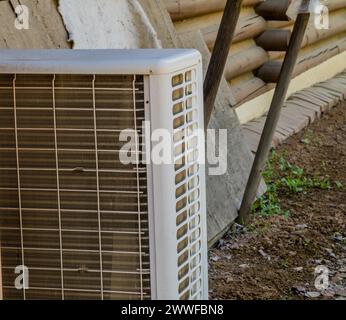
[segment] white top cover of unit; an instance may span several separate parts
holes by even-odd
[[[38,50],[0,49],[0,73],[21,73],[44,74],[48,73],[63,74],[136,74],[140,75],[159,74],[167,74],[175,72],[197,64],[201,61],[201,55],[198,51],[190,49],[145,49],[123,50],[122,49],[106,50],[101,49],[97,50],[84,50],[54,49]]]

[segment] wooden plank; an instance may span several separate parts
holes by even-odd
[[[326,110],[330,109],[330,106],[335,103],[334,100],[330,99],[325,100],[324,101],[325,97],[323,97],[323,101],[321,97],[320,97],[312,94],[307,97],[298,93],[297,92],[294,96],[294,100],[292,101],[299,100],[308,103],[316,105],[317,107],[321,107],[322,111],[323,112],[328,111]]]
[[[276,130],[274,134],[272,143],[274,144],[275,148],[276,148],[286,140],[286,136],[282,134],[282,133],[277,130]]]
[[[247,134],[250,132],[259,136],[259,139],[263,131],[264,124],[266,119],[267,118],[263,117],[255,121],[253,121],[243,126],[244,130],[246,130]],[[276,130],[276,131],[273,138],[272,145],[274,147],[276,147],[284,141],[287,136],[279,130]],[[251,137],[256,140],[256,136]],[[258,143],[252,143],[255,145]]]
[[[295,99],[299,99],[303,101],[309,102],[315,104],[316,106],[320,106],[321,104],[321,99],[313,96],[311,95],[308,97],[305,95],[301,93],[305,90],[296,93],[288,100],[294,102]]]
[[[294,134],[294,130],[291,128],[287,126],[286,126],[284,122],[279,120],[277,128],[277,132],[278,132],[285,136],[285,140],[286,139],[292,135]]]
[[[285,107],[282,111],[280,118],[283,119],[279,121],[282,121],[286,127],[291,129],[294,133],[295,134],[299,132],[303,129],[309,124],[309,120],[305,117],[294,117],[286,111],[286,109]]]
[[[321,85],[326,85],[328,87],[334,88],[340,92],[345,94],[346,92],[346,81],[342,81],[341,77],[340,79],[336,78],[335,79],[331,79],[331,81],[327,83],[325,82],[321,83]]]
[[[284,106],[280,115],[280,120],[278,120],[282,122],[282,126],[287,126],[285,127],[292,129],[290,130],[295,130],[297,119],[296,117],[292,117],[292,116],[286,114],[285,112],[287,108],[288,107]]]
[[[322,114],[322,108],[314,104],[299,100],[300,99],[295,99],[294,102],[294,104],[300,106],[300,107],[309,109],[315,112],[316,112],[317,117],[320,118]]]
[[[310,122],[310,117],[298,112],[299,110],[294,109],[294,107],[291,103],[290,106],[284,109],[284,115],[290,116],[292,119],[303,120],[307,121],[307,126]]]
[[[310,121],[310,122],[314,122],[316,120],[317,116],[317,112],[314,110],[308,109],[300,106],[296,104],[294,104],[291,106],[291,110],[295,112],[299,113],[308,117],[309,117]]]
[[[334,89],[330,86],[322,85],[323,84],[318,84],[314,86],[314,90],[316,94],[318,94],[326,99],[333,100],[336,104],[340,103],[343,99],[343,93],[340,92]]]
[[[301,100],[306,103],[308,103],[312,105],[317,105],[315,106],[320,107],[322,112],[325,112],[330,109],[330,107],[336,103],[334,99],[327,98],[323,95],[318,93],[315,91],[308,96],[308,98],[296,97],[295,100],[299,101]],[[319,99],[316,101],[320,101],[319,104],[317,104],[315,99]]]

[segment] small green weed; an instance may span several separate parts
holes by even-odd
[[[332,183],[328,177],[312,177],[306,174],[303,168],[291,164],[282,156],[278,156],[275,150],[273,150],[263,173],[263,177],[267,185],[267,192],[258,199],[254,204],[252,208],[253,213],[259,214],[263,216],[276,215],[283,215],[288,219],[290,212],[282,210],[279,197],[280,193],[297,195],[298,194],[305,194],[312,189],[329,190],[333,188],[334,185],[337,190],[343,188],[342,182],[337,181]]]

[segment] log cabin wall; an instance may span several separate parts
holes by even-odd
[[[265,82],[255,76],[254,71],[260,67],[269,60],[269,55],[265,50],[257,45],[254,39],[266,30],[267,25],[266,21],[255,12],[254,7],[262,0],[244,0],[238,24],[226,68],[225,73],[226,78],[231,84],[232,94],[234,99],[237,104],[244,100],[250,95],[265,87]],[[178,33],[181,34],[192,31],[200,30],[209,49],[212,50],[217,34],[226,0],[165,0],[166,5]]]
[[[346,0],[328,0],[325,3],[329,10],[329,29],[317,29],[315,26],[314,16],[310,21],[303,43],[297,65],[295,69],[294,76],[297,76],[340,53],[346,50]],[[259,71],[260,72],[270,65],[275,68],[280,67],[282,61],[284,57],[284,52],[272,52],[268,51],[270,61],[266,62]],[[267,30],[276,29],[292,31],[293,27],[293,22],[281,22],[267,21]],[[266,76],[271,76],[265,72],[263,72],[263,77],[261,73],[261,78],[268,83]]]
[[[260,4],[263,0],[243,0],[242,8],[235,36],[226,67],[225,76],[230,85],[230,91],[236,108],[240,109],[248,102],[272,90],[274,81],[280,69],[285,52],[273,52],[256,43],[259,36],[265,31],[274,29],[279,30],[292,30],[293,22],[268,21],[256,13],[256,6]],[[315,28],[314,16],[310,21],[298,62],[294,72],[294,77],[304,73],[346,50],[346,0],[328,0],[324,2],[329,10],[330,26],[328,30],[319,30]],[[164,0],[179,35],[191,31],[200,30],[207,45],[212,50],[226,0]],[[245,122],[261,115],[266,111],[266,107],[262,107],[260,111],[253,110],[253,114],[249,113],[243,117],[242,112],[238,112],[241,122]],[[300,84],[298,88],[303,89],[305,84]],[[341,69],[346,68],[346,63]],[[325,80],[321,77],[320,81]]]

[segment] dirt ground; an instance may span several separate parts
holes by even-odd
[[[237,225],[210,253],[210,299],[327,299],[346,300],[346,104],[341,104],[302,132],[292,137],[277,150],[277,154],[284,157],[288,162],[304,169],[307,175],[323,177],[332,181],[331,187],[324,190],[312,188],[305,193],[293,194],[279,193],[279,201],[283,210],[290,210],[289,215],[271,215],[267,216],[255,215],[251,224],[245,229]],[[315,283],[322,285],[316,288]],[[334,188],[334,183],[339,186]]]

